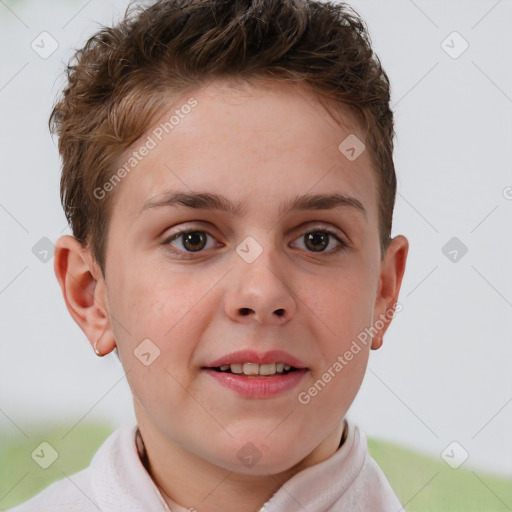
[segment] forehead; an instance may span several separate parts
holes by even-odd
[[[314,95],[305,89],[278,82],[255,86],[243,86],[227,81],[216,81],[183,95],[169,104],[169,108],[117,164],[121,167],[126,164],[134,151],[139,153],[137,163],[126,174],[117,191],[112,221],[120,209],[126,218],[136,218],[146,203],[172,191],[210,191],[230,197],[235,202],[245,204],[245,213],[280,212],[283,202],[304,194],[338,192],[358,198],[365,206],[370,218],[377,215],[375,176],[371,168],[371,160],[367,150],[353,161],[339,150],[345,140],[364,140],[355,119],[348,109],[344,110],[337,124]],[[140,158],[140,148],[145,145],[150,148]]]

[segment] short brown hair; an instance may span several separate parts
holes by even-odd
[[[390,108],[389,80],[371,46],[371,41],[364,21],[347,4],[305,0],[160,0],[146,8],[130,5],[120,23],[112,27],[104,27],[89,39],[83,48],[77,51],[67,67],[68,83],[50,115],[50,130],[59,137],[59,150],[63,163],[61,182],[61,201],[74,235],[82,244],[90,246],[103,274],[104,269],[108,227],[114,193],[99,201],[93,191],[104,184],[114,172],[114,164],[127,148],[143,135],[172,95],[178,95],[216,78],[234,78],[248,81],[261,79],[299,84],[331,103],[348,105],[362,123],[377,177],[379,200],[379,230],[382,255],[389,244],[396,190],[396,180],[393,158],[393,114]]]

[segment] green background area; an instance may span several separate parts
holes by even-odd
[[[380,465],[407,511],[412,512],[477,512],[503,512],[512,509],[512,479],[493,477],[482,472],[466,469],[464,465],[454,471],[441,458],[437,459],[418,454],[402,447],[370,438],[368,442],[371,454]],[[2,433],[0,447],[0,509],[4,510],[26,500],[46,487],[52,482],[73,474],[88,465],[93,455],[112,430],[109,426],[80,424],[71,430],[57,427],[29,434],[27,439],[22,434],[10,435]],[[50,467],[43,469],[34,462],[31,454],[45,440],[58,452],[58,457]]]

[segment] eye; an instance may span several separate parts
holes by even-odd
[[[214,243],[207,247],[209,236],[214,241],[215,239],[205,231],[195,230],[191,230],[187,231],[181,231],[174,234],[163,243],[170,245],[179,251],[176,252],[199,252],[206,248],[207,249],[211,248],[215,245]],[[176,244],[182,247],[176,247]]]
[[[195,253],[199,253],[204,250],[216,247],[216,239],[206,231],[202,230],[183,230],[173,234],[166,239],[163,244],[169,246],[173,252],[186,257],[191,254]],[[305,233],[296,239],[295,242],[299,241],[299,248],[316,253],[327,253],[331,254],[343,249],[348,246],[336,233],[328,229],[317,229]]]
[[[303,241],[304,245],[304,248],[311,252],[325,252],[332,253],[344,248],[348,245],[340,239],[337,234],[329,230],[322,229],[318,230],[310,231],[302,235],[295,240]]]

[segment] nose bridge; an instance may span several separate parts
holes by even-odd
[[[228,314],[234,319],[239,319],[243,317],[252,317],[261,322],[267,322],[279,318],[281,323],[292,318],[296,308],[294,296],[287,278],[289,273],[286,269],[280,249],[275,245],[272,234],[267,233],[263,235],[254,235],[246,237],[236,248],[235,269],[233,276],[236,281],[229,294],[229,298],[226,305]]]

